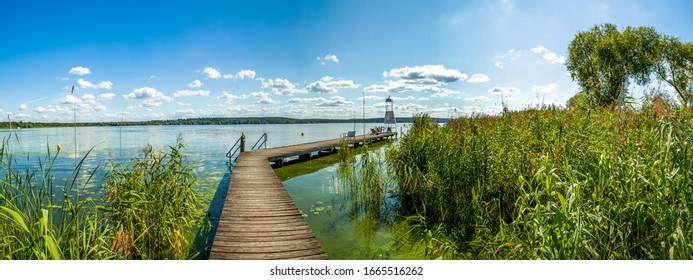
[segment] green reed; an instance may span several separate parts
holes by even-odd
[[[181,152],[182,146],[172,147],[170,152],[153,153],[150,148],[143,159],[132,159],[133,165],[113,167],[103,182],[109,192],[104,198],[87,198],[77,195],[77,190],[90,184],[98,166],[92,170],[83,170],[83,165],[91,150],[82,158],[62,186],[56,185],[54,165],[61,152],[60,145],[54,152],[48,146],[46,155],[39,159],[38,168],[16,168],[17,160],[10,151],[12,141],[11,136],[4,139],[0,147],[0,245],[0,256],[4,259],[183,259],[197,255],[192,250],[193,230],[199,227],[203,216],[192,189],[195,182],[191,167],[183,162]],[[126,247],[125,240],[131,241]]]
[[[391,176],[397,181],[407,230],[401,236],[416,240],[426,247],[429,258],[507,259],[693,259],[693,215],[693,153],[692,149],[693,115],[685,111],[674,111],[660,118],[651,106],[640,109],[604,110],[589,111],[549,109],[510,112],[501,116],[471,116],[454,120],[440,128],[425,115],[416,116],[409,134],[387,153]]]

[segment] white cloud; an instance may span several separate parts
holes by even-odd
[[[503,69],[504,67],[503,63],[500,61],[498,61],[493,65],[498,68]]]
[[[224,99],[247,99],[250,97],[247,95],[235,95],[229,92],[225,91],[222,94],[222,95],[216,97],[216,98],[221,100]]]
[[[20,110],[25,110],[27,109],[27,105],[25,104],[20,104],[19,109]]]
[[[470,97],[464,98],[464,101],[470,101],[474,102],[479,101],[479,102],[484,101],[489,101],[492,99],[486,96],[477,96],[475,97]]]
[[[307,103],[311,102],[322,101],[323,102],[327,100],[323,97],[315,97],[311,98],[292,98],[287,101],[290,103]]]
[[[516,94],[521,92],[518,88],[514,87],[504,87],[496,86],[492,88],[487,91],[493,94]]]
[[[314,92],[318,93],[327,94],[337,93],[340,89],[349,88],[357,88],[361,85],[355,83],[351,80],[334,80],[334,78],[329,76],[321,77],[321,80],[311,83],[304,88],[310,92]]]
[[[273,79],[269,79],[259,78],[261,82],[261,87],[270,89],[271,92],[276,95],[292,95],[298,93],[307,93],[308,91],[304,89],[299,89],[296,84],[292,83],[286,79],[280,78]]]
[[[115,93],[105,93],[98,95],[98,99],[101,100],[111,100],[114,96],[115,98]]]
[[[551,83],[549,84],[544,86],[534,85],[532,89],[534,93],[551,93],[560,86],[556,83]]]
[[[328,54],[322,58],[320,57],[315,58],[319,61],[321,65],[326,65],[327,62],[338,63],[339,63],[339,61],[336,55],[330,54]]]
[[[490,79],[487,75],[480,73],[476,73],[478,74],[473,74],[470,79],[466,81],[468,82],[473,83],[480,83],[489,81]]]
[[[201,87],[203,84],[202,82],[196,79],[192,82],[188,84],[188,87],[195,88]]]
[[[199,90],[193,91],[186,89],[185,90],[181,90],[177,91],[174,93],[174,97],[190,97],[203,96],[207,96],[209,95],[209,91],[205,90]]]
[[[223,77],[225,79],[251,79],[255,78],[256,72],[252,70],[244,70],[240,71],[236,74],[224,74]]]
[[[241,70],[236,74],[236,78],[241,79],[254,79],[256,75],[256,72],[252,70]]]
[[[405,97],[392,97],[390,98],[394,101],[410,100],[414,100],[417,99],[413,96],[409,96]]]
[[[162,103],[169,102],[173,100],[173,98],[166,95],[154,88],[148,87],[144,87],[140,88],[136,88],[130,93],[123,96],[127,100],[144,100],[141,104],[145,107],[159,107]]]
[[[186,116],[195,114],[195,110],[193,109],[182,109],[184,110],[179,110],[175,111],[173,115],[176,116]]]
[[[512,54],[515,53],[516,50],[515,49],[511,49],[507,51],[508,54]]]
[[[249,94],[250,97],[257,100],[255,103],[258,104],[277,104],[280,102],[270,98],[268,93],[262,92],[254,92]]]
[[[338,96],[334,96],[327,100],[322,102],[315,105],[317,107],[337,107],[347,105],[351,105],[354,103],[350,101],[346,101],[344,97]]]
[[[462,92],[449,89],[445,88],[444,88],[440,90],[440,91],[433,94],[430,96],[435,98],[442,97],[451,97],[462,93]]]
[[[440,97],[445,95],[449,95],[461,93],[458,91],[452,90],[438,86],[441,84],[435,82],[435,80],[429,79],[428,80],[416,81],[404,80],[390,81],[386,81],[386,85],[372,85],[364,88],[364,92],[385,92],[389,93],[410,92],[410,91],[417,92],[426,92],[431,94],[435,97]],[[432,84],[422,84],[422,82],[432,82]]]
[[[540,45],[540,46],[531,49],[531,51],[538,54],[542,54],[543,59],[549,62],[554,63],[565,63],[565,57],[556,53],[552,52],[546,48]]]
[[[536,47],[531,49],[532,52],[539,54],[546,52],[549,52],[549,50],[544,47],[540,45],[541,46]]]
[[[109,81],[103,81],[97,84],[93,84],[90,82],[80,78],[77,82],[77,83],[80,88],[95,89],[112,89],[113,82]]]
[[[91,73],[90,69],[85,67],[79,66],[71,68],[68,72],[69,74],[78,75],[84,75],[91,74]]]
[[[421,101],[427,101],[431,100],[430,98],[426,97],[421,97],[416,100]]]
[[[212,67],[207,67],[205,68],[204,68],[202,73],[208,77],[206,78],[214,79],[221,78],[222,76],[220,72],[216,69]]]
[[[392,69],[383,73],[383,77],[390,77],[399,78],[407,80],[422,80],[431,79],[443,83],[449,83],[467,79],[467,75],[455,69],[448,69],[441,65],[423,65],[425,66],[404,67],[402,68]]]
[[[191,103],[176,102],[177,105],[182,106],[191,106]]]
[[[368,96],[359,97],[356,99],[360,100],[364,100],[362,99],[369,100],[383,100],[386,98],[382,96],[378,96],[370,95]]]

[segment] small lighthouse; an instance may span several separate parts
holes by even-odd
[[[392,100],[389,95],[385,102],[386,105],[385,108],[384,127],[386,128],[385,132],[396,132],[396,121],[395,117],[394,112],[393,100]]]

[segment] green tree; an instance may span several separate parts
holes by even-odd
[[[606,106],[616,103],[627,94],[629,81],[634,81],[638,84],[643,85],[650,81],[651,74],[660,57],[661,47],[660,35],[651,27],[628,27],[620,33],[615,24],[596,25],[587,31],[578,32],[568,47],[569,56],[566,65],[573,79],[589,94],[593,96],[599,105]]]
[[[655,68],[657,77],[673,87],[677,94],[681,103],[684,107],[688,107],[693,101],[693,44],[689,43],[681,43],[677,38],[665,36],[661,40],[661,56]]]

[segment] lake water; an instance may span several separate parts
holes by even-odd
[[[156,150],[166,150],[168,146],[174,146],[179,138],[187,147],[184,151],[185,159],[193,163],[200,180],[199,190],[210,200],[224,176],[228,171],[226,153],[241,135],[245,132],[248,149],[264,133],[268,134],[267,148],[337,138],[354,128],[361,134],[362,124],[301,124],[279,125],[173,126],[82,127],[76,129],[77,150],[75,150],[74,128],[13,129],[10,148],[16,160],[15,168],[38,168],[40,160],[45,159],[47,148],[54,153],[57,145],[61,145],[62,151],[55,161],[54,170],[59,183],[70,175],[76,164],[91,149],[83,164],[83,170],[96,170],[96,179],[81,187],[80,192],[96,196],[100,194],[100,181],[110,164],[124,162],[141,155],[144,148],[149,144]],[[370,226],[368,231],[363,230],[368,220],[349,217],[349,207],[339,203],[341,199],[335,163],[311,173],[285,180],[284,184],[299,209],[306,214],[306,220],[330,258],[337,259],[394,258],[409,258],[407,254],[392,253],[389,247],[391,235],[385,226]],[[9,130],[0,130],[0,137],[5,138],[9,135]],[[86,179],[88,172],[79,176]]]

